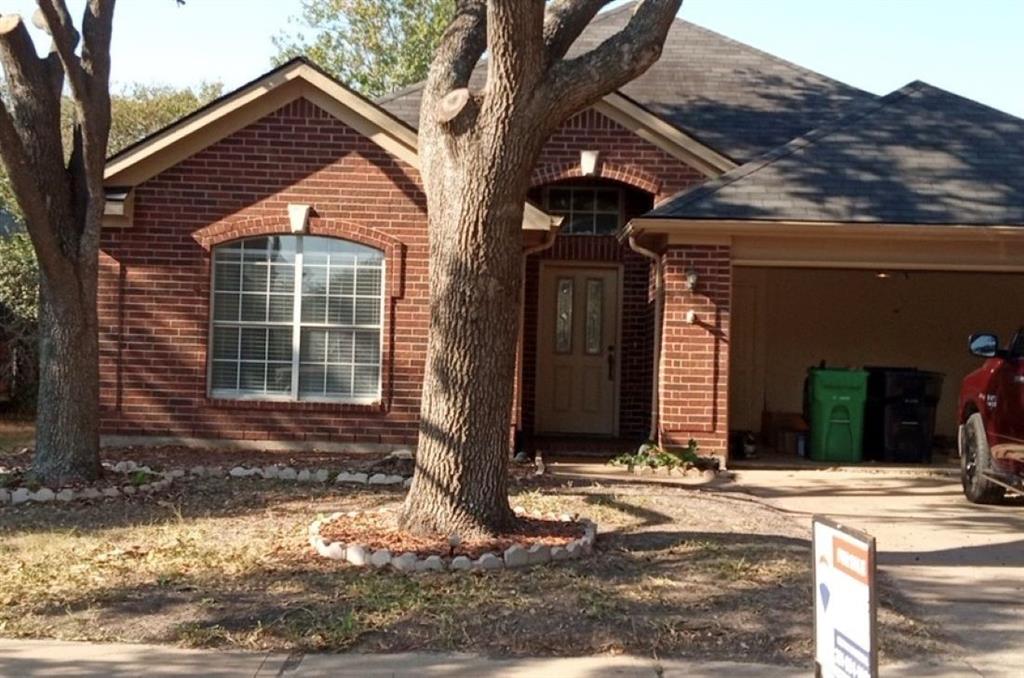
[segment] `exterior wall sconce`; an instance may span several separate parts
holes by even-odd
[[[687,269],[685,277],[688,292],[689,291],[695,291],[697,287],[699,280],[698,274],[695,269],[691,267],[692,268]]]
[[[583,176],[593,176],[597,174],[597,169],[600,155],[599,151],[581,151],[580,156],[580,162],[581,172]]]
[[[287,206],[291,233],[300,234],[307,232],[309,216],[311,211],[311,206],[304,204],[290,204]]]

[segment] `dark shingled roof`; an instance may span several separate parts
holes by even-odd
[[[645,216],[699,219],[986,225],[1024,225],[1024,120],[922,82],[914,82],[833,122],[672,199]]]
[[[622,88],[621,92],[674,126],[737,162],[751,159],[841,115],[851,104],[876,99],[872,95],[680,19],[676,19],[667,37],[661,58],[644,74]],[[625,26],[634,6],[630,3],[598,15],[573,46],[570,56],[592,49]],[[380,105],[413,127],[417,127],[422,84],[418,84],[378,99]],[[487,69],[482,65],[475,70],[470,87],[479,88],[484,84]]]

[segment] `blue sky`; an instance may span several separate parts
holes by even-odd
[[[1020,39],[1024,18],[1024,2],[1018,0],[704,0],[684,0],[682,17],[738,40],[875,93],[886,93],[918,78],[1024,118],[1024,39]],[[221,81],[230,89],[265,72],[275,51],[270,38],[288,25],[288,17],[298,12],[299,0],[191,0],[182,8],[172,0],[120,0],[115,21],[113,76],[117,82],[148,81],[179,85],[194,84],[204,80]],[[0,11],[19,11],[29,17],[34,7],[32,0],[8,0],[0,3]],[[70,0],[77,17],[83,0]]]

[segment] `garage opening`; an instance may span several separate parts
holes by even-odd
[[[1002,340],[1024,323],[1024,279],[1020,274],[1000,273],[736,266],[733,273],[730,364],[730,456],[735,460],[756,455],[761,462],[795,461],[812,456],[810,423],[814,416],[804,388],[810,368],[823,365],[829,368],[882,368],[896,371],[887,394],[878,390],[878,370],[871,370],[872,389],[864,416],[861,458],[866,461],[954,463],[958,420],[957,399],[961,379],[982,364],[967,352],[968,335],[981,331],[997,332]],[[919,389],[906,398],[928,398],[934,408],[934,434],[927,455],[893,454],[892,437],[884,438],[885,425],[911,427],[922,410],[890,407],[905,381]],[[843,413],[837,414],[838,428],[861,425],[842,421]],[[886,415],[896,423],[879,422]]]

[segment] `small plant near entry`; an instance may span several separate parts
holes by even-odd
[[[146,484],[150,483],[158,477],[154,474],[150,474],[143,470],[136,470],[129,477],[129,482],[137,487]]]
[[[690,438],[686,449],[677,452],[666,449],[651,441],[644,443],[635,452],[621,454],[610,460],[609,464],[616,466],[625,466],[630,473],[634,472],[638,469],[648,468],[652,470],[663,469],[670,473],[676,469],[686,469],[697,465],[699,461],[698,451],[698,443]]]

